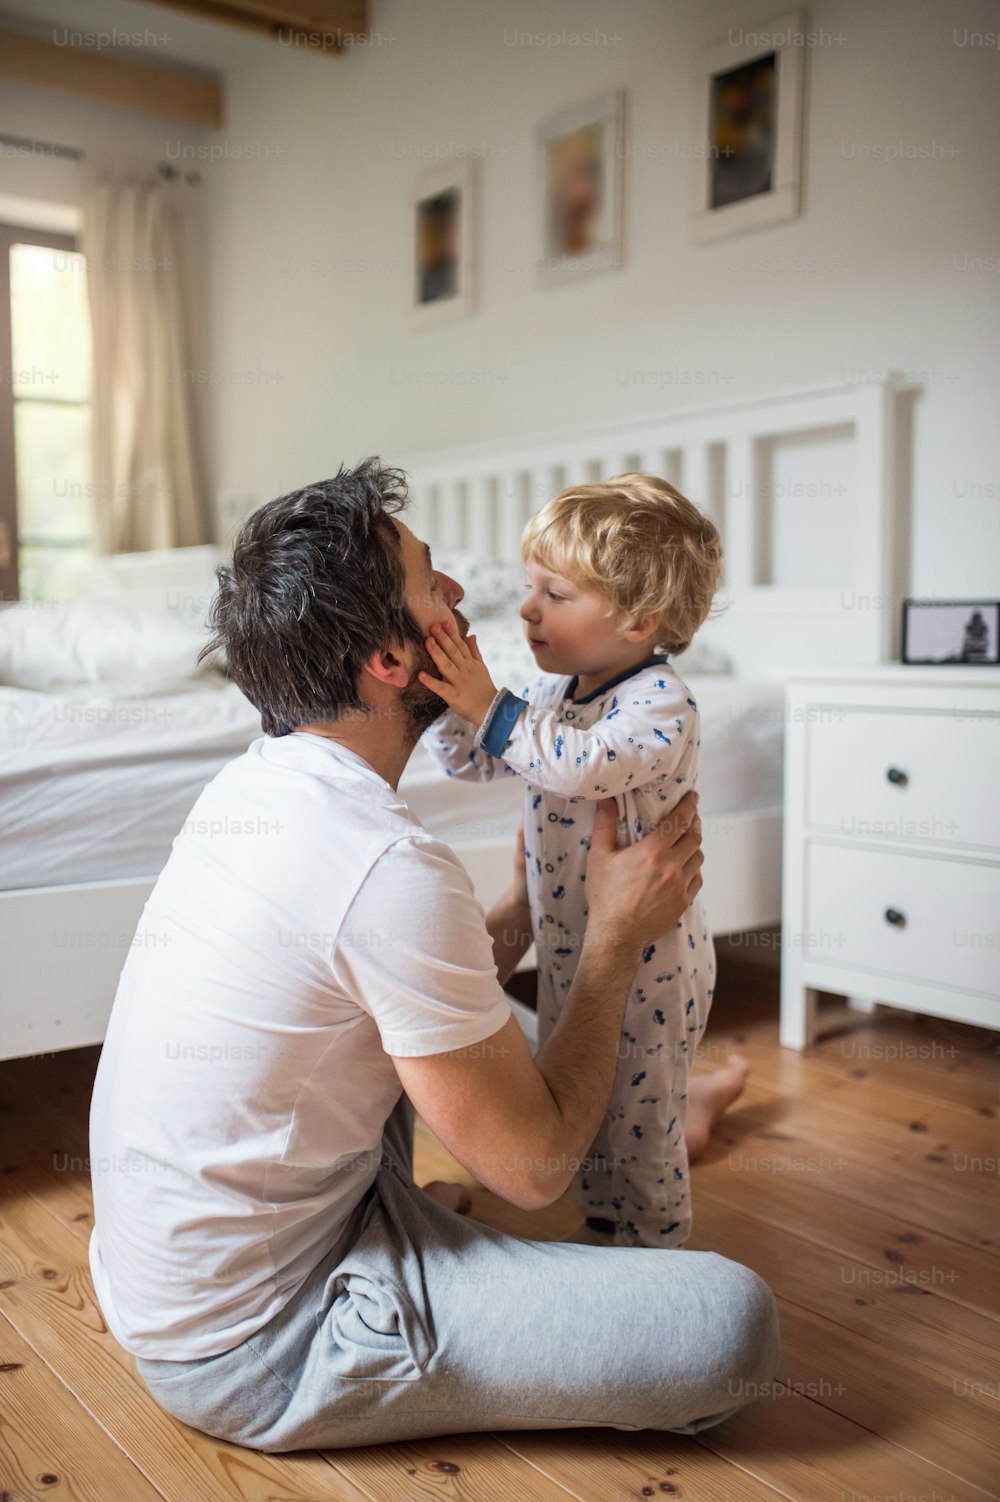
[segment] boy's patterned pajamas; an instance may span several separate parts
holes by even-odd
[[[544,674],[519,697],[502,690],[478,732],[450,711],[425,733],[424,744],[452,777],[479,779],[519,774],[526,782],[525,837],[529,893],[538,960],[538,1043],[547,1040],[574,979],[587,918],[586,867],[596,799],[614,797],[618,810],[618,845],[635,842],[697,784],[698,707],[664,657],[655,657],[583,699],[570,700],[576,680]],[[615,1083],[607,1114],[588,1157],[570,1188],[575,1203],[595,1229],[607,1231],[616,1244],[680,1248],[690,1233],[691,1215],[685,1123],[690,1066],[709,1013],[714,983],[714,951],[700,898],[696,898],[672,930],[647,946],[629,992]]]

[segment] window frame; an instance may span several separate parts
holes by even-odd
[[[79,236],[0,221],[0,359],[3,371],[0,395],[0,603],[20,599],[15,432],[15,398],[12,341],[12,319],[10,273],[10,250],[16,244],[30,244],[67,252],[80,253]]]

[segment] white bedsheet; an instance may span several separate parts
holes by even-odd
[[[234,685],[215,673],[198,679],[164,684],[109,685],[98,694],[93,684],[52,694],[0,686],[0,890],[157,874],[204,783],[261,733],[259,715]],[[783,721],[781,686],[714,675],[688,679],[702,713],[701,814],[781,805]],[[400,790],[423,825],[456,848],[512,836],[521,810],[521,783],[512,777],[489,784],[460,785],[446,778],[419,745],[401,779]]]

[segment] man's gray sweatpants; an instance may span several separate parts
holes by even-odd
[[[462,1432],[595,1426],[693,1433],[718,1422],[766,1390],[780,1360],[777,1309],[767,1285],[750,1270],[711,1252],[593,1246],[517,1239],[440,1207],[412,1179],[413,1109],[404,1093],[387,1123],[378,1175],[337,1242],[274,1319],[230,1351],[192,1361],[136,1361],[137,1370],[160,1406],[179,1419],[213,1436],[264,1451],[357,1446]]]

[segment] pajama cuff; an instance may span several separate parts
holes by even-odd
[[[528,706],[527,701],[518,697],[506,689],[501,689],[497,694],[474,738],[474,745],[482,748],[495,757],[500,758],[512,731],[521,714]]]

